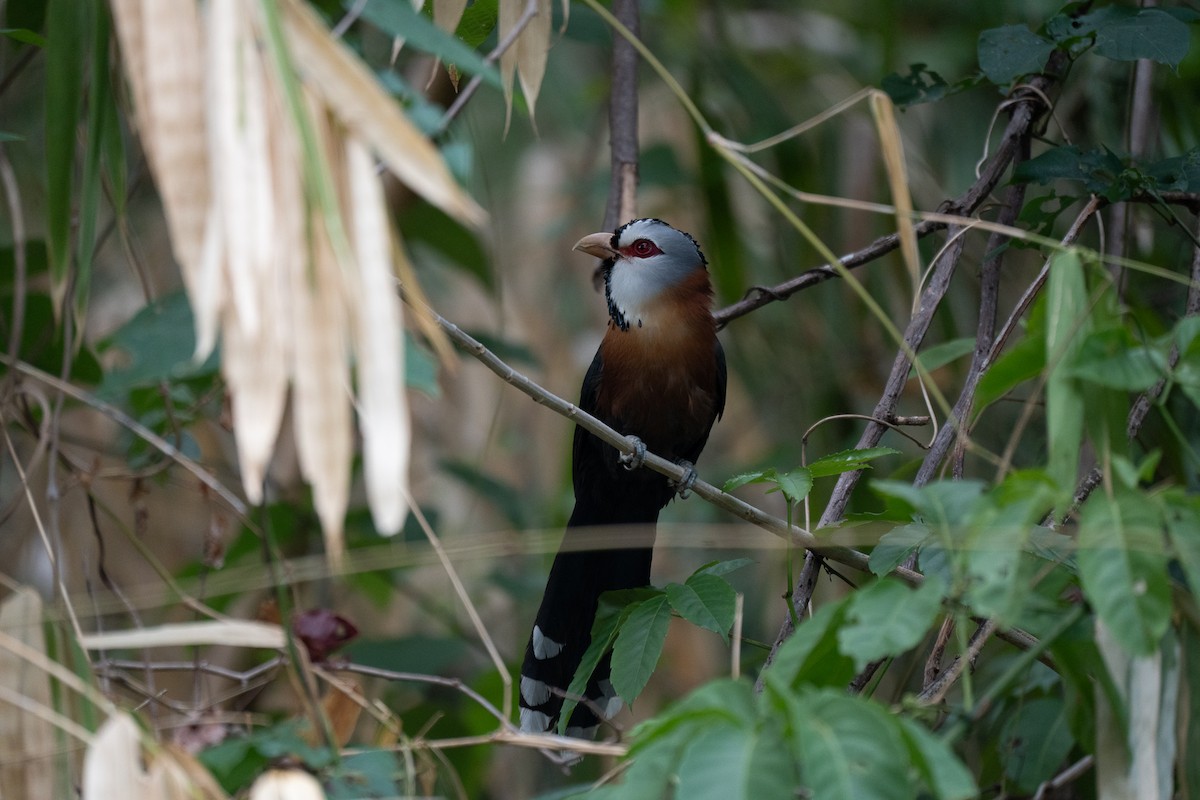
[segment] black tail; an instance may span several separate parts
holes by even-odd
[[[649,584],[654,530],[661,502],[631,503],[632,497],[609,497],[606,502],[578,500],[566,530],[563,546],[554,561],[526,650],[520,678],[520,717],[522,730],[533,732],[555,732],[565,693],[590,642],[590,634],[600,595],[605,591],[642,587]],[[599,722],[596,711],[601,711],[604,720],[612,717],[622,706],[609,681],[610,665],[607,653],[591,676],[584,695],[588,702],[575,706],[566,732],[572,736],[591,739]],[[568,550],[573,529],[617,525],[643,529],[645,546],[591,551]]]

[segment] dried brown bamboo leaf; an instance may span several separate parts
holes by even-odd
[[[901,135],[895,118],[894,105],[886,93],[876,91],[871,93],[871,106],[881,144],[881,148],[893,200],[901,253],[909,274],[914,294],[914,301],[920,293],[920,283],[921,267],[915,231],[913,227],[913,208]]]
[[[537,0],[537,12],[520,35],[516,43],[517,57],[517,72],[522,90],[527,102],[530,118],[534,118],[536,101],[544,77],[550,44],[551,30],[551,0]]]
[[[499,69],[505,105],[505,118],[504,135],[506,136],[510,125],[513,100],[513,88],[518,60],[518,48],[515,44],[500,54]],[[498,7],[497,35],[502,42],[518,24],[527,0],[499,0]]]
[[[274,259],[275,225],[270,169],[270,144],[268,140],[263,63],[254,39],[250,10],[255,7],[240,0],[212,0],[209,5],[209,100],[210,158],[217,211],[224,227],[221,239],[229,297],[237,314],[239,327],[252,337],[260,326],[262,277]]]
[[[312,10],[300,0],[281,0],[286,34],[295,65],[306,82],[351,133],[368,144],[399,179],[431,203],[457,219],[476,226],[484,221],[486,214],[454,180],[437,149],[406,117],[357,57],[331,36]]]
[[[190,800],[225,800],[229,797],[221,788],[210,771],[206,768],[191,754],[174,744],[166,743],[158,750],[151,771],[161,763],[164,763],[163,771],[169,775],[172,782],[184,790],[180,797]]]
[[[31,798],[52,797],[55,785],[52,760],[48,757],[55,749],[53,724],[46,719],[8,702],[0,704],[0,785],[9,796]],[[20,587],[0,604],[0,629],[39,653],[45,653],[43,626],[43,604],[37,592],[27,587]],[[47,708],[51,707],[49,675],[6,649],[0,648],[0,687],[20,698],[23,702]]]
[[[82,800],[110,800],[114,798],[144,798],[148,800],[159,800],[165,796],[157,791],[142,768],[140,732],[136,723],[128,713],[118,712],[103,722],[85,753],[82,777]]]
[[[319,782],[310,774],[300,769],[272,769],[262,774],[249,789],[249,800],[325,800],[325,795]]]
[[[227,796],[210,773],[196,761],[194,757],[176,747],[168,745],[157,750],[148,771],[148,780],[160,797],[172,800],[225,800]]]
[[[424,292],[416,278],[415,270],[394,230],[393,254],[397,276],[405,297],[407,306],[412,313],[412,323],[434,350],[443,369],[454,370],[457,364],[453,345],[434,317],[430,305]]]
[[[467,4],[467,0],[433,0],[433,20],[437,26],[451,33],[455,32],[460,21]]]
[[[142,0],[142,31],[144,46],[143,71],[147,108],[138,110],[143,119],[149,119],[148,131],[143,126],[144,145],[153,152],[154,177],[162,199],[174,251],[190,290],[197,283],[210,203],[205,110],[203,30],[195,0]],[[197,320],[198,325],[208,324],[215,328],[216,320]]]
[[[153,627],[85,634],[80,639],[80,646],[87,650],[137,649],[161,647],[174,647],[217,644],[230,646],[275,649],[285,647],[286,639],[283,629],[278,625],[248,620],[215,620],[161,625]]]
[[[406,493],[411,436],[411,428],[404,387],[404,349],[401,305],[396,291],[385,197],[370,154],[361,144],[350,138],[346,147],[351,232],[358,270],[356,284],[357,298],[353,300],[356,367],[360,422],[364,452],[364,475],[368,499],[376,528],[387,536],[400,531],[407,512]]]
[[[328,555],[334,568],[340,565],[342,554],[342,523],[348,500],[353,441],[349,396],[350,379],[346,335],[347,328],[345,287],[324,220],[314,208],[309,224],[311,262],[308,270],[292,272],[289,282],[293,320],[293,426],[301,474],[312,484],[314,505],[323,527]]]
[[[292,314],[288,307],[289,273],[306,273],[305,228],[307,213],[302,180],[301,149],[282,90],[273,73],[264,69],[261,60],[257,64],[263,110],[261,140],[255,135],[254,157],[262,160],[264,167],[258,179],[266,183],[251,190],[265,195],[261,203],[270,205],[269,242],[255,244],[255,248],[268,247],[267,256],[249,258],[261,320],[256,332],[245,331],[238,315],[227,311],[224,321],[222,372],[230,389],[234,427],[244,488],[251,503],[262,502],[262,486],[284,413],[291,370]]]

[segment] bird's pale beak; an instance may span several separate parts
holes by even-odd
[[[580,251],[601,259],[608,259],[618,254],[612,249],[611,242],[613,237],[612,233],[593,233],[582,238],[573,246],[573,250]]]

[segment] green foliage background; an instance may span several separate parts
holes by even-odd
[[[701,475],[773,513],[801,525],[818,517],[840,471],[869,465],[837,541],[870,551],[871,576],[839,568],[857,588],[822,578],[813,610],[763,671],[767,648],[785,617],[791,554],[697,500],[668,508],[655,579],[663,588],[623,598],[596,624],[615,645],[614,684],[634,705],[631,760],[620,781],[592,793],[617,797],[794,797],[798,786],[822,798],[1029,796],[1073,763],[1087,768],[1056,796],[1113,797],[1140,757],[1154,764],[1163,796],[1195,797],[1200,654],[1194,588],[1200,580],[1200,505],[1197,501],[1200,341],[1187,299],[1198,205],[1162,202],[1167,195],[1200,193],[1196,102],[1199,63],[1194,12],[1114,3],[1087,9],[1036,0],[1003,4],[857,0],[822,9],[788,2],[642,4],[642,38],[724,137],[753,143],[815,116],[864,86],[882,86],[897,103],[915,208],[928,211],[964,190],[1007,117],[996,106],[1057,48],[1072,58],[1031,155],[1013,176],[1030,187],[1017,225],[1044,238],[1007,244],[999,303],[1002,321],[1048,257],[1049,282],[980,386],[961,478],[912,487],[922,450],[898,435],[876,452],[852,454],[863,420],[827,416],[870,412],[898,347],[844,281],[832,280],[731,322],[722,334],[731,370],[731,401],[700,466]],[[6,4],[0,58],[0,144],[13,168],[28,238],[29,287],[15,285],[12,216],[0,230],[0,343],[12,335],[16,297],[25,299],[18,358],[118,407],[236,485],[215,363],[191,364],[191,320],[113,66],[104,5],[49,0]],[[406,0],[374,0],[346,38],[423,127],[432,132],[452,93],[444,77],[428,86],[428,51],[486,77],[484,89],[437,139],[451,165],[493,217],[487,232],[476,238],[397,189],[396,218],[433,306],[554,392],[571,398],[596,342],[604,311],[569,243],[598,227],[607,189],[605,105],[612,34],[592,8],[576,2],[553,47],[535,125],[518,107],[509,133],[494,74],[477,60],[494,45],[495,2],[473,2],[454,41],[405,13]],[[317,524],[296,476],[279,470],[272,504],[244,529],[144,442],[70,404],[62,419],[61,506],[69,589],[101,599],[95,612],[128,621],[126,608],[96,588],[98,563],[152,622],[179,613],[173,581],[215,608],[243,615],[273,590],[260,541],[268,535],[294,575],[283,604],[330,606],[354,620],[363,636],[343,652],[355,664],[459,679],[498,706],[503,684],[411,522],[401,545],[381,544],[362,511],[348,519],[350,575],[322,575]],[[439,367],[413,337],[408,368],[417,426],[415,496],[463,571],[503,656],[515,666],[570,499],[568,423],[529,403],[463,357],[456,370]],[[230,792],[285,755],[320,772],[332,797],[364,797],[412,790],[470,797],[556,797],[585,790],[612,765],[590,758],[567,778],[535,754],[485,742],[435,755],[414,739],[488,734],[498,723],[469,697],[444,686],[384,681],[368,688],[395,712],[398,747],[363,722],[363,751],[342,760],[298,737],[286,692],[245,699],[270,722],[208,750],[202,758]],[[710,148],[660,81],[642,68],[640,213],[665,218],[703,243],[722,306],[824,263],[820,253]],[[891,200],[871,111],[863,103],[753,158],[771,174],[807,192],[882,204]],[[962,263],[921,350],[933,384],[953,402],[969,368],[986,236],[969,234]],[[893,216],[817,203],[791,205],[834,253],[852,252],[896,227]],[[912,287],[895,253],[854,273],[899,327],[911,316]],[[1153,58],[1151,146],[1129,157],[1132,69],[1136,58]],[[3,410],[18,462],[37,454],[47,409],[10,392]],[[7,467],[0,551],[21,581],[28,517]],[[978,656],[944,692],[932,692],[921,670],[943,619],[952,619],[946,657]],[[1070,251],[1053,247],[1090,192],[1110,203]],[[1031,634],[1035,644],[971,643],[981,619]],[[1156,386],[1150,413],[1131,442],[1125,435],[1130,403]],[[739,678],[728,678],[735,595],[743,595]],[[1093,463],[1103,477],[1079,509],[1071,501]],[[913,587],[889,573],[911,557],[925,582]],[[925,413],[916,380],[910,380],[899,413]],[[884,664],[858,695],[844,689],[868,664]],[[938,234],[919,243],[927,265],[946,241]],[[391,34],[410,38],[401,60],[390,66]],[[55,287],[69,285],[68,315],[55,314]],[[346,11],[338,2],[314,3],[333,21]],[[1127,261],[1100,261],[1120,240]]]

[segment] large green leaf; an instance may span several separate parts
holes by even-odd
[[[928,540],[930,533],[929,527],[922,523],[914,523],[897,527],[880,537],[878,544],[872,550],[868,562],[868,566],[872,573],[883,576],[889,573],[902,563],[924,543]]]
[[[887,455],[899,455],[900,451],[893,448],[883,446],[863,449],[849,449],[824,456],[806,466],[812,477],[826,477],[860,469],[867,466],[868,462]]]
[[[1190,46],[1190,28],[1174,16],[1160,9],[1146,8],[1131,16],[1114,20],[1098,29],[1096,33],[1095,53],[1111,59],[1125,61],[1148,59],[1176,68],[1187,54]]]
[[[845,694],[844,690],[826,689],[788,698],[787,706],[791,720],[793,739],[804,783],[811,791],[811,796],[827,800],[910,800],[915,794],[910,778],[908,752],[895,719],[880,706],[866,699]]]
[[[978,43],[978,56],[980,67],[988,79],[998,85],[1006,85],[1022,75],[1040,72],[1055,47],[1054,43],[1034,33],[1025,25],[1010,25],[983,31],[980,35]]]
[[[823,604],[813,616],[805,619],[777,651],[775,659],[765,674],[765,681],[783,694],[790,694],[794,687],[809,684],[823,686],[843,686],[851,680],[855,673],[853,662],[838,649],[837,632],[846,619],[846,610],[851,601],[850,596],[831,603]]]
[[[1163,519],[1159,508],[1141,493],[1134,491],[1119,491],[1111,496],[1104,493],[1094,494],[1084,506],[1079,525],[1078,544],[1078,561],[1083,587],[1087,597],[1123,648],[1135,655],[1145,655],[1155,650],[1170,622],[1171,602],[1165,549],[1162,535]]]
[[[673,609],[689,622],[727,637],[728,630],[732,626],[736,603],[736,593],[726,580],[713,574],[697,574],[688,578],[685,584],[671,583],[665,587],[666,594]]]
[[[943,596],[943,587],[939,581],[928,579],[919,588],[913,589],[897,579],[884,577],[864,589],[855,592],[847,616],[849,621],[838,630],[838,639],[841,651],[855,660],[856,669],[862,669],[869,663],[880,658],[905,652],[921,641],[939,613]]]
[[[977,796],[978,790],[973,776],[945,742],[932,734],[920,724],[903,716],[896,716],[902,738],[908,750],[911,761],[936,800],[962,800]]]
[[[1080,380],[1109,388],[1130,391],[1142,391],[1153,385],[1166,372],[1166,356],[1159,349],[1139,343],[1125,327],[1116,327],[1093,332],[1084,339],[1073,361],[1068,367],[1068,374]]]
[[[977,414],[1021,384],[1038,376],[1045,367],[1046,359],[1045,340],[1043,336],[1027,334],[998,358],[982,376],[976,389],[975,406]]]
[[[1055,254],[1050,265],[1047,294],[1046,351],[1050,371],[1046,383],[1046,418],[1049,455],[1048,472],[1064,492],[1071,492],[1075,486],[1084,421],[1084,397],[1077,383],[1069,371],[1086,332],[1087,294],[1082,262],[1077,252],[1071,250]]]
[[[152,386],[164,381],[178,380],[216,374],[217,358],[215,353],[202,363],[194,362],[195,342],[193,316],[185,294],[178,290],[145,307],[103,343],[105,349],[119,351],[122,356],[121,363],[106,373],[97,394],[105,398],[118,398],[137,387]]]
[[[794,799],[797,780],[795,763],[791,758],[783,740],[777,733],[744,727],[722,726],[703,731],[685,750],[679,766],[679,782],[673,796],[695,800],[789,800]]]
[[[1042,782],[1054,777],[1074,744],[1074,740],[1068,727],[1062,699],[1054,696],[1028,700],[1020,706],[1015,714],[1008,717],[1003,727],[1000,746],[1005,773],[1023,792],[1033,793]]]
[[[641,602],[630,612],[628,617],[622,625],[613,647],[611,681],[614,689],[627,703],[632,704],[645,686],[657,664],[663,648],[671,616],[670,603],[665,595],[658,595]]]

